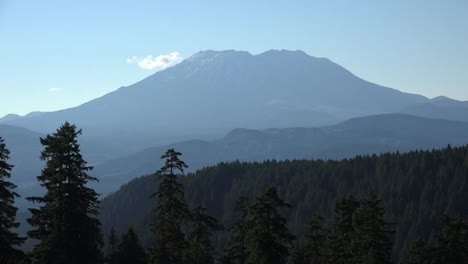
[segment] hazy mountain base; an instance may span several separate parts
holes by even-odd
[[[194,171],[203,167],[213,165],[219,162],[240,160],[245,161],[261,161],[271,159],[281,160],[286,159],[340,159],[369,154],[400,151],[405,152],[418,149],[442,148],[449,144],[456,146],[468,143],[468,123],[443,120],[430,119],[398,114],[390,114],[357,118],[336,125],[316,128],[297,128],[258,130],[238,129],[232,131],[223,138],[215,141],[192,140],[161,147],[148,148],[133,155],[102,163],[96,167],[92,173],[102,181],[94,187],[105,194],[118,189],[119,186],[138,176],[155,172],[162,164],[158,158],[169,148],[174,148],[184,153],[184,159],[190,166],[189,171]]]
[[[395,261],[402,260],[410,243],[417,238],[428,238],[432,242],[437,226],[437,219],[443,212],[468,217],[468,209],[465,204],[468,199],[468,146],[434,151],[418,151],[405,154],[384,154],[380,156],[359,156],[350,160],[334,161],[270,161],[259,163],[224,163],[198,171],[182,179],[186,190],[186,198],[192,206],[200,204],[208,208],[208,212],[218,218],[227,227],[233,222],[233,203],[240,195],[252,199],[268,186],[273,185],[278,187],[279,195],[294,207],[284,211],[288,218],[289,228],[301,238],[304,224],[315,212],[331,217],[333,206],[337,200],[347,195],[352,194],[359,198],[365,197],[370,191],[375,191],[383,199],[389,221],[395,223],[393,254]],[[143,241],[144,245],[149,246],[153,238],[147,231],[152,217],[152,202],[148,196],[156,190],[155,176],[146,176],[134,180],[103,200],[101,218],[105,234],[113,227],[122,232],[132,224]],[[217,247],[222,248],[225,242],[225,232],[213,238]]]
[[[336,125],[316,128],[296,128],[259,130],[239,129],[233,130],[224,137],[213,141],[196,140],[181,142],[162,147],[149,148],[126,157],[99,163],[94,152],[111,153],[113,149],[106,149],[98,143],[91,142],[85,137],[81,141],[84,157],[96,168],[90,173],[101,181],[92,185],[103,196],[115,191],[123,184],[138,176],[155,172],[161,165],[159,158],[167,148],[173,147],[184,153],[184,158],[190,165],[189,172],[224,161],[260,161],[270,159],[335,159],[348,158],[359,155],[397,151],[404,152],[416,149],[425,149],[440,148],[447,145],[458,146],[468,143],[468,123],[424,118],[397,114],[388,114],[351,119]],[[12,181],[18,185],[18,192],[23,196],[40,195],[40,189],[36,179],[44,164],[39,159],[41,147],[38,139],[44,135],[21,128],[12,126],[0,125],[0,133],[5,139],[11,150],[11,163],[15,165],[12,172]],[[17,204],[23,211],[28,205],[21,198]]]

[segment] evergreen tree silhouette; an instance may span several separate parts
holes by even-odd
[[[67,263],[71,264],[96,263],[102,261],[102,255],[101,248],[103,243],[100,228],[100,222],[96,217],[98,213],[98,194],[92,189],[85,185],[90,181],[98,181],[93,177],[89,176],[87,172],[92,169],[82,157],[77,139],[82,131],[67,122],[53,134],[39,140],[45,149],[41,152],[41,159],[46,162],[45,167],[37,178],[45,189],[45,195],[38,197],[29,197],[28,200],[39,204],[39,208],[30,208],[31,216],[28,221],[34,229],[28,232],[29,237],[39,240],[32,253],[33,263],[56,264]]]
[[[184,198],[184,189],[178,178],[178,174],[183,173],[184,168],[189,167],[178,157],[182,154],[173,149],[169,149],[160,159],[166,159],[165,165],[156,173],[159,189],[153,196],[157,197],[156,205],[154,210],[155,216],[152,227],[152,230],[155,235],[155,241],[151,251],[151,263],[162,264],[179,264],[183,263],[184,253],[187,247],[187,242],[181,226],[188,221],[189,215],[189,210]]]
[[[125,234],[121,237],[116,256],[116,263],[121,264],[147,264],[147,255],[132,227],[130,227]]]
[[[118,252],[119,241],[118,237],[114,228],[111,228],[111,231],[108,238],[108,251],[106,257],[106,263],[111,264],[117,264],[118,262],[117,256]]]
[[[23,259],[24,255],[22,251],[17,249],[17,247],[22,245],[26,239],[19,236],[13,229],[19,227],[19,223],[15,222],[16,214],[18,210],[14,205],[14,199],[20,196],[14,191],[16,185],[8,181],[11,176],[11,171],[14,166],[7,163],[10,152],[6,147],[4,141],[0,136],[0,263],[11,264],[18,263]]]
[[[216,257],[216,253],[210,239],[213,231],[218,231],[223,229],[223,226],[218,222],[216,218],[210,216],[205,213],[206,209],[200,206],[198,206],[192,210],[190,219],[190,223],[192,227],[190,232],[187,237],[188,242],[189,246],[188,248],[185,262],[193,264],[211,264],[215,263]]]
[[[323,227],[324,218],[319,215],[314,215],[305,226],[305,231],[304,236],[305,236],[303,249],[305,258],[307,264],[323,264],[328,262],[328,247],[327,243],[329,231]]]
[[[392,244],[391,244],[389,235],[393,232],[390,229],[391,224],[385,221],[385,210],[381,200],[379,200],[373,191],[369,196],[369,197],[361,201],[359,208],[355,211],[353,218],[354,235],[352,241],[352,249],[354,253],[354,263],[368,263],[391,264],[391,257],[390,253]]]
[[[276,187],[271,187],[266,189],[262,195],[258,197],[256,203],[251,206],[249,217],[249,229],[246,236],[248,254],[246,263],[251,264],[281,264],[286,263],[292,243],[295,238],[286,227],[287,219],[280,214],[279,209],[290,206],[278,197],[277,191]]]
[[[234,210],[238,215],[237,221],[231,226],[230,231],[230,236],[226,246],[225,253],[222,259],[222,262],[228,264],[241,264],[245,263],[247,256],[246,240],[246,236],[248,229],[249,202],[246,197],[240,197],[235,201]]]

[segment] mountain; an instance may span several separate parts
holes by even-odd
[[[450,144],[454,146],[468,144],[468,123],[411,116],[399,114],[385,114],[351,119],[336,125],[312,128],[293,128],[260,130],[242,129],[235,129],[220,139],[211,141],[197,140],[192,140],[159,147],[148,148],[135,154],[102,163],[96,166],[92,174],[100,179],[100,183],[95,185],[101,193],[106,194],[117,189],[121,185],[138,176],[155,172],[162,164],[159,158],[168,148],[173,148],[183,153],[184,159],[190,167],[188,171],[192,171],[224,161],[261,161],[271,159],[336,159],[349,158],[358,155],[368,155],[378,153],[399,151],[404,152],[417,149],[426,149],[441,148]]]
[[[323,127],[350,118],[366,115],[399,112],[428,103],[429,99],[373,84],[357,77],[342,67],[324,58],[316,58],[299,51],[272,50],[256,55],[246,52],[229,50],[225,51],[202,51],[172,67],[156,73],[133,85],[125,87],[77,107],[53,112],[34,112],[23,117],[11,116],[0,119],[0,123],[27,128],[40,134],[51,133],[65,121],[73,122],[84,131],[80,141],[86,161],[96,167],[95,174],[107,183],[101,191],[105,193],[115,190],[119,185],[136,176],[154,171],[159,165],[153,163],[171,142],[182,142],[171,145],[194,157],[189,160],[194,169],[226,160],[261,160],[271,158],[336,158],[349,157],[356,154],[398,150],[405,151],[414,147],[421,148],[440,147],[448,143],[459,144],[464,139],[459,135],[449,137],[442,132],[437,139],[423,141],[427,131],[435,131],[439,126],[459,131],[460,123],[449,123],[437,126],[432,130],[424,130],[411,123],[402,125],[397,122],[394,127],[380,130],[369,125],[366,138],[359,135],[366,133],[363,127],[346,127],[351,124],[343,123],[338,126]],[[40,172],[40,162],[24,163],[20,161],[16,168],[18,172],[17,178],[32,181]],[[38,142],[31,142],[31,151],[24,151],[24,156],[16,156],[15,160],[37,160],[40,150]],[[414,128],[411,135],[404,135],[407,125]],[[206,149],[205,156],[199,157],[198,149]],[[152,146],[166,146],[161,148],[142,150]],[[445,99],[430,101],[438,104]],[[227,134],[226,138],[214,140]],[[376,120],[367,119],[370,124]],[[449,101],[448,106],[457,102]]]
[[[21,118],[22,117],[16,114],[9,114],[7,115],[3,116],[5,117],[0,118],[0,123],[2,122],[6,122],[16,119]]]
[[[312,57],[301,51],[272,50],[256,55],[241,51],[229,50],[225,51],[202,51],[174,66],[159,72],[130,86],[121,88],[104,96],[73,108],[23,117],[1,122],[26,128],[44,133],[53,131],[66,120],[76,124],[85,131],[85,136],[103,144],[111,145],[115,142],[112,154],[116,156],[140,150],[149,145],[158,145],[194,138],[212,139],[220,136],[235,128],[265,129],[272,127],[278,128],[332,124],[349,118],[366,115],[397,112],[412,106],[426,102],[428,99],[422,96],[405,93],[368,82],[357,77],[342,67],[324,58]]]
[[[431,99],[431,100],[427,102],[413,106],[403,110],[402,113],[405,113],[419,116],[437,118],[452,120],[463,121],[468,121],[468,101],[460,101],[452,99],[442,96]]]
[[[397,153],[357,157],[338,161],[309,160],[223,163],[203,169],[181,178],[185,191],[185,198],[192,207],[199,205],[206,207],[209,214],[214,216],[222,222],[227,230],[236,218],[233,208],[237,198],[245,195],[251,202],[267,187],[276,186],[279,192],[279,196],[292,206],[281,211],[287,217],[289,229],[300,239],[304,236],[304,225],[313,214],[320,214],[332,221],[335,202],[350,195],[360,199],[366,198],[370,192],[375,192],[383,202],[386,220],[392,223],[391,228],[395,231],[392,235],[394,263],[405,263],[405,257],[410,244],[417,239],[434,239],[440,227],[438,220],[443,213],[467,218],[468,183],[466,175],[468,168],[468,146],[430,151],[414,151],[403,154]],[[104,233],[108,234],[112,227],[121,233],[132,225],[146,247],[150,246],[154,235],[150,232],[155,201],[150,198],[151,194],[157,191],[156,178],[152,175],[132,180],[118,191],[103,199],[101,205],[102,211],[100,217],[103,227]],[[217,232],[213,240],[220,253],[225,242],[226,232]],[[200,150],[200,155],[205,154]],[[184,162],[186,157],[182,155]]]

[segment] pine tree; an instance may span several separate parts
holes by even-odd
[[[116,263],[121,264],[147,264],[147,257],[145,249],[142,246],[139,240],[132,227],[130,227],[126,234],[122,235],[120,244],[119,244],[116,256]]]
[[[218,231],[223,229],[223,226],[218,222],[216,218],[210,216],[205,213],[206,209],[199,206],[192,210],[190,220],[192,226],[191,231],[187,237],[189,245],[187,252],[186,258],[185,262],[193,264],[214,264],[216,257],[216,253],[214,247],[212,246],[210,238],[212,234],[212,231]]]
[[[237,264],[241,264],[245,263],[247,257],[246,238],[246,234],[249,227],[248,224],[249,202],[246,197],[241,197],[235,201],[234,210],[238,215],[238,220],[231,226],[230,231],[230,238],[227,243],[225,255],[223,257],[223,263]]]
[[[32,253],[33,263],[45,263],[49,264],[60,263],[97,263],[102,260],[102,240],[99,221],[96,217],[98,213],[98,194],[92,189],[85,186],[90,181],[98,181],[86,173],[92,169],[83,158],[80,152],[80,147],[76,138],[81,134],[81,130],[77,130],[75,126],[66,122],[53,134],[40,139],[44,149],[41,153],[41,159],[47,162],[45,167],[37,178],[46,191],[42,197],[31,197],[27,199],[40,204],[39,208],[33,208],[29,209],[32,215],[28,220],[34,229],[28,232],[29,237],[39,240]]]
[[[117,236],[114,228],[112,228],[110,234],[108,238],[108,250],[106,258],[106,263],[111,264],[116,264],[118,263],[117,259],[117,255],[118,251],[119,240]]]
[[[390,252],[391,248],[391,244],[389,235],[393,232],[390,231],[390,223],[385,221],[385,211],[381,200],[377,199],[375,193],[371,193],[368,198],[362,201],[358,209],[355,211],[353,219],[354,235],[352,242],[352,249],[354,253],[354,263],[361,263],[390,264],[391,260]]]
[[[409,252],[407,264],[424,264],[427,258],[426,248],[427,246],[425,241],[420,239],[415,241],[410,245]]]
[[[330,232],[323,227],[324,218],[319,215],[314,215],[306,225],[305,228],[304,250],[304,254],[308,264],[320,264],[327,263],[328,259],[328,247],[327,242],[329,233]]]
[[[25,238],[21,238],[12,229],[19,227],[19,223],[15,222],[16,214],[18,210],[14,205],[14,199],[20,196],[14,192],[16,185],[6,180],[11,177],[11,171],[13,166],[7,163],[10,152],[6,147],[4,141],[0,136],[0,263],[11,264],[20,262],[24,256],[23,252],[16,248],[24,243]]]
[[[331,254],[331,263],[342,264],[347,264],[352,262],[353,256],[353,252],[351,248],[351,242],[354,236],[353,219],[354,213],[359,206],[359,202],[352,196],[351,196],[337,202],[335,206],[335,216],[333,224],[333,229],[332,231],[330,248]]]
[[[286,219],[280,214],[279,209],[290,206],[279,198],[275,187],[270,187],[258,198],[256,203],[251,206],[249,217],[249,230],[247,233],[247,244],[248,254],[246,263],[251,264],[282,264],[286,262],[294,237],[290,232],[286,226]]]
[[[441,217],[443,228],[438,237],[438,246],[430,251],[432,263],[437,264],[451,264],[468,263],[468,220],[460,217],[452,217],[445,215]]]
[[[155,218],[152,226],[152,230],[155,235],[155,241],[151,253],[151,263],[162,264],[178,264],[183,263],[184,251],[187,246],[185,235],[182,230],[182,226],[187,220],[189,216],[189,210],[184,198],[184,190],[183,185],[179,182],[177,173],[182,173],[187,166],[179,157],[181,153],[177,152],[173,149],[169,149],[160,159],[166,159],[165,164],[156,174],[159,185],[159,189],[153,196],[157,196],[156,206],[154,210],[155,214]]]

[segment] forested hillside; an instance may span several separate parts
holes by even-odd
[[[276,186],[280,197],[293,207],[281,211],[287,216],[289,229],[301,239],[304,233],[304,225],[313,214],[321,214],[327,219],[332,219],[335,203],[351,194],[358,199],[366,198],[370,192],[375,192],[382,201],[386,211],[386,220],[393,223],[393,255],[396,263],[404,257],[411,242],[419,238],[428,239],[432,243],[436,237],[436,233],[440,228],[438,219],[445,213],[452,215],[468,216],[468,147],[453,148],[449,146],[445,150],[415,151],[404,154],[397,153],[368,156],[360,156],[339,161],[311,160],[221,163],[216,166],[205,168],[187,176],[182,179],[185,189],[185,197],[190,205],[201,205],[207,208],[208,213],[216,217],[228,228],[235,220],[233,209],[234,201],[243,195],[252,201],[268,186]],[[104,232],[108,233],[112,227],[121,232],[132,224],[144,245],[149,246],[153,240],[150,227],[153,200],[148,197],[157,190],[154,176],[149,175],[134,180],[103,200],[101,204],[101,216]],[[218,232],[214,239],[218,249],[223,247],[226,240],[226,232]]]

